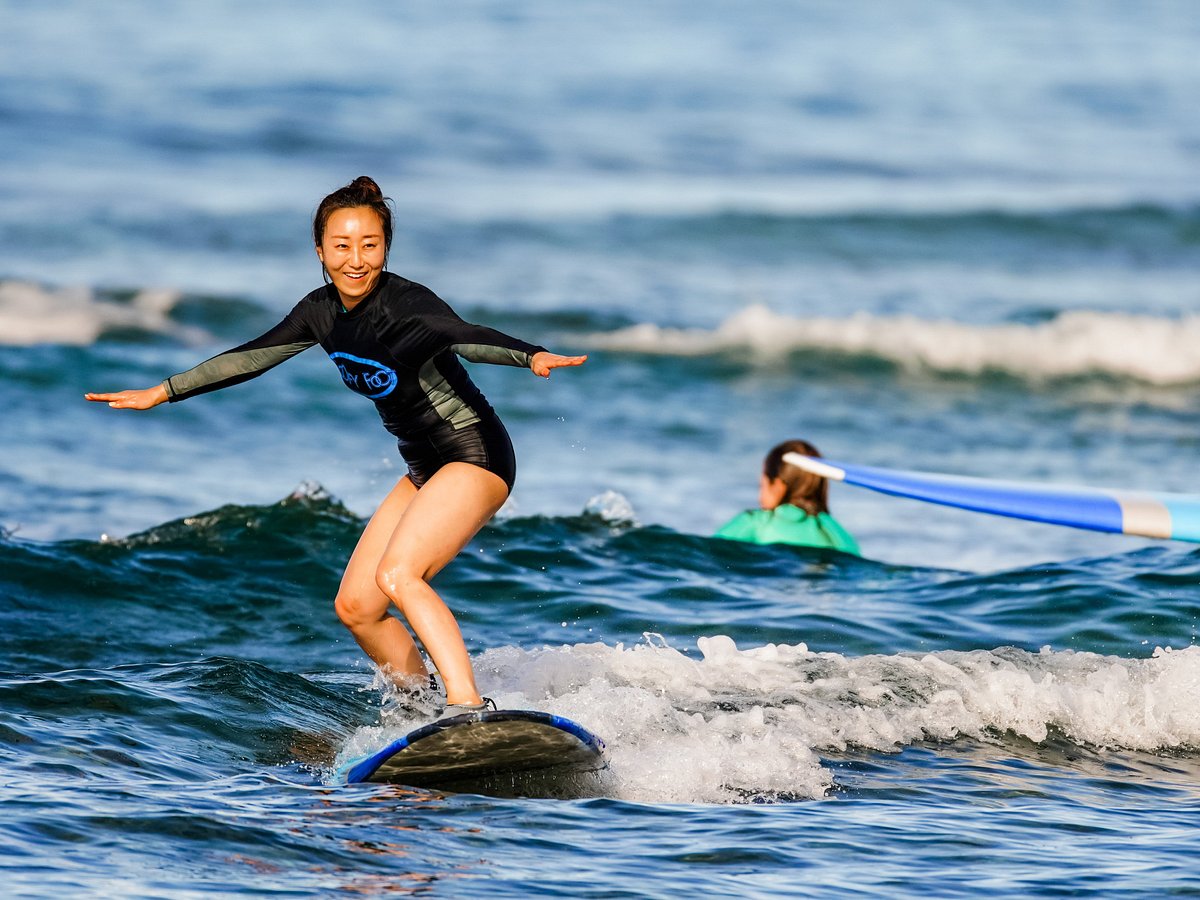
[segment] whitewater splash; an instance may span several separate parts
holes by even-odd
[[[171,320],[169,315],[182,298],[178,292],[167,290],[141,290],[124,303],[101,296],[86,287],[53,290],[22,282],[0,281],[0,344],[23,346],[42,344],[89,346],[107,333],[124,330],[168,336],[187,343],[197,344],[209,339],[209,335],[201,329],[181,325]]]
[[[667,328],[645,323],[609,332],[586,335],[580,340],[600,349],[663,355],[698,356],[735,351],[749,351],[773,358],[804,350],[881,358],[909,370],[972,375],[992,371],[1030,379],[1101,375],[1133,379],[1156,385],[1177,385],[1200,381],[1200,315],[1172,318],[1086,311],[1067,311],[1047,322],[1033,325],[1017,324],[981,325],[922,319],[910,316],[887,317],[859,314],[846,318],[791,318],[757,305],[742,310],[712,330]]]
[[[674,649],[652,635],[635,647],[588,644],[531,650],[507,647],[484,652],[475,664],[481,687],[500,707],[542,709],[572,718],[606,740],[614,794],[631,801],[726,803],[773,797],[824,798],[835,786],[834,777],[820,755],[859,750],[894,752],[919,741],[994,740],[1007,732],[1040,743],[1055,732],[1080,745],[1099,749],[1192,751],[1200,747],[1200,711],[1193,700],[1200,689],[1200,647],[1157,649],[1149,658],[1131,659],[1083,652],[1042,650],[1034,653],[1013,648],[856,657],[811,651],[804,645],[769,645],[740,651],[728,636],[700,638],[698,659]],[[339,763],[383,745],[419,723],[398,721],[359,730],[339,754]]]

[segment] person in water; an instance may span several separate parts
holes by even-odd
[[[403,687],[427,683],[428,671],[409,628],[388,612],[395,605],[443,678],[447,715],[484,708],[461,632],[452,612],[429,584],[501,507],[513,487],[516,469],[512,444],[499,418],[457,359],[523,367],[544,378],[555,368],[582,365],[587,356],[562,356],[489,328],[465,322],[430,289],[385,270],[394,227],[391,206],[376,183],[365,175],[326,196],[315,211],[313,237],[325,284],[307,295],[274,327],[261,336],[147,389],[85,394],[87,400],[106,403],[112,408],[146,410],[165,402],[176,402],[251,379],[318,343],[337,368],[346,386],[374,402],[386,430],[395,436],[408,469],[370,518],[346,566],[334,603],[336,614],[368,656]]]
[[[764,461],[759,487],[760,509],[743,511],[716,532],[717,537],[762,544],[781,543],[812,547],[830,548],[861,556],[857,541],[830,515],[828,503],[828,480],[784,462],[784,455],[792,452],[815,457],[821,456],[814,446],[803,440],[791,440],[771,448]]]

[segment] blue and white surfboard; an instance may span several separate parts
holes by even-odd
[[[487,790],[487,784],[508,784],[518,777],[536,774],[542,779],[559,779],[602,771],[606,765],[604,742],[573,721],[557,715],[533,710],[487,710],[467,713],[424,725],[382,748],[341,768],[341,774],[346,783],[377,782],[454,790]]]
[[[1040,484],[852,465],[790,452],[783,457],[785,462],[824,477],[888,494],[974,511],[1103,532],[1200,543],[1200,496],[1191,494],[1140,492],[1111,489]]]

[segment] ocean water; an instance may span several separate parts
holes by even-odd
[[[1194,848],[1200,814],[1200,552],[1185,544],[1117,537],[972,514],[835,486],[832,510],[861,543],[865,557],[713,540],[713,530],[756,499],[759,461],[774,442],[804,436],[834,460],[982,476],[1164,491],[1195,491],[1200,381],[1200,22],[1189,3],[688,2],[454,5],[0,2],[0,803],[0,893],[14,897],[328,896],[401,893],[456,897],[1200,895]],[[484,691],[500,704],[564,713],[606,740],[610,765],[600,792],[558,799],[516,799],[337,783],[337,766],[411,726],[335,618],[331,602],[345,560],[372,509],[405,469],[370,405],[348,391],[315,350],[246,385],[138,415],[83,402],[84,391],[147,386],[266,329],[321,277],[307,234],[319,197],[362,173],[377,178],[399,211],[390,269],[431,286],[466,317],[590,360],[545,382],[509,368],[471,369],[511,430],[520,460],[517,490],[500,514],[435,582],[459,616]]]

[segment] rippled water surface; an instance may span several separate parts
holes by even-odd
[[[1200,550],[959,512],[835,485],[831,506],[865,556],[714,540],[715,528],[756,501],[759,460],[772,443],[801,436],[843,461],[1021,480],[1193,493],[1200,375],[1200,127],[1194,114],[1200,29],[1190,5],[987,4],[968,7],[764,2],[743,8],[659,0],[630,10],[597,3],[385,9],[362,4],[20,5],[0,0],[0,443],[0,883],[10,897],[421,894],[458,897],[903,896],[1200,894],[1194,849],[1200,801]],[[83,392],[148,385],[259,333],[320,281],[306,234],[321,195],[364,172],[381,182],[399,212],[389,268],[432,287],[467,318],[590,360],[545,382],[499,366],[471,370],[511,430],[520,462],[517,488],[504,510],[435,582],[459,616],[484,692],[501,704],[566,714],[605,739],[610,763],[598,792],[562,799],[513,799],[339,783],[338,766],[407,732],[420,714],[387,692],[335,618],[330,600],[367,515],[405,469],[373,412],[314,349],[249,384],[137,416],[83,403]]]

